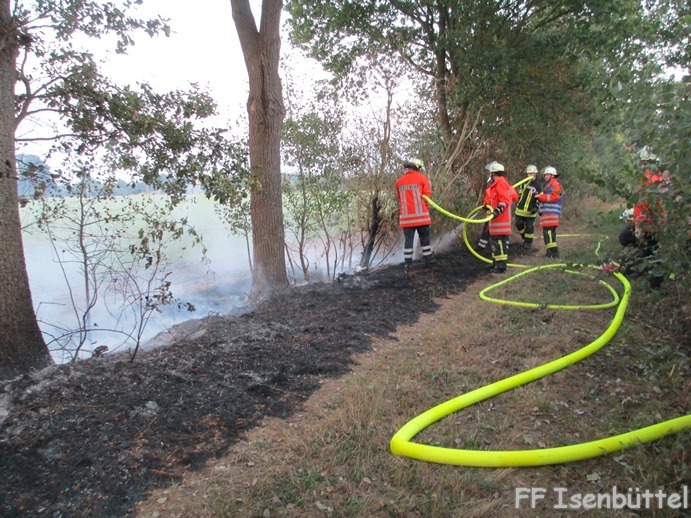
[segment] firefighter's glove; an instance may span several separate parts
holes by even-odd
[[[495,208],[492,213],[492,217],[495,218],[499,216],[502,212],[499,208]]]

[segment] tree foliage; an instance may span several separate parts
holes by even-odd
[[[149,36],[168,35],[170,30],[165,20],[158,18],[145,20],[134,17],[130,11],[140,2],[125,0],[119,3],[73,0],[67,2],[45,1],[17,5],[14,16],[21,43],[17,77],[20,88],[16,100],[16,125],[30,118],[53,116],[60,123],[58,131],[51,129],[45,133],[18,137],[17,142],[44,140],[55,143],[55,152],[91,155],[105,151],[114,168],[129,172],[135,182],[139,180],[163,188],[178,201],[189,183],[201,183],[210,195],[223,202],[237,195],[240,177],[247,172],[243,163],[245,152],[240,142],[229,140],[224,129],[204,127],[200,122],[215,114],[216,106],[212,98],[193,84],[189,91],[155,92],[146,82],[136,86],[119,86],[105,76],[91,52],[77,46],[86,37],[113,40],[117,52],[124,53],[134,42],[134,33],[142,31]],[[164,185],[160,181],[163,174],[167,180]]]
[[[201,183],[208,194],[223,202],[240,195],[241,177],[247,173],[244,163],[244,151],[217,129],[203,127],[200,122],[215,112],[214,102],[194,86],[190,92],[154,93],[146,83],[135,87],[118,87],[103,75],[90,50],[83,50],[91,37],[113,44],[117,52],[126,52],[138,31],[150,36],[169,33],[168,23],[159,18],[149,20],[137,18],[134,11],[139,1],[39,0],[25,3],[2,0],[0,29],[0,157],[9,170],[0,175],[1,213],[0,238],[9,249],[0,262],[3,277],[15,279],[15,286],[5,288],[0,315],[2,327],[7,330],[0,346],[0,376],[9,376],[46,365],[50,360],[35,320],[22,249],[18,210],[15,141],[40,140],[53,143],[53,152],[97,158],[112,164],[112,170],[128,171],[135,182],[141,179],[169,191],[173,205],[181,200],[188,182]],[[24,134],[20,124],[38,118],[50,122],[39,135]]]
[[[634,71],[626,82],[620,75],[608,83],[607,93],[611,98],[607,105],[619,108],[609,111],[611,124],[597,128],[592,148],[580,152],[584,160],[573,170],[581,180],[596,185],[601,197],[623,201],[629,208],[642,202],[651,207],[658,207],[657,235],[660,245],[652,256],[634,255],[635,269],[662,278],[673,277],[679,281],[674,284],[687,300],[689,296],[687,275],[691,264],[690,204],[691,196],[691,110],[689,102],[691,72],[688,59],[689,41],[688,24],[690,12],[686,2],[644,2],[646,24],[642,25],[642,32],[648,44],[636,61]],[[653,166],[670,178],[670,183],[654,183],[647,186],[638,163],[642,147],[659,159]],[[675,77],[670,77],[670,67],[674,67]]]
[[[637,269],[655,275],[665,277],[672,275],[679,280],[677,286],[687,285],[684,280],[691,268],[691,153],[688,144],[691,140],[691,106],[689,100],[689,79],[682,82],[663,80],[623,87],[616,94],[630,100],[636,99],[625,112],[626,124],[618,142],[621,156],[620,162],[581,175],[600,187],[602,193],[626,202],[628,208],[644,202],[650,207],[656,207],[656,232],[660,245],[653,257],[635,257]],[[669,183],[654,183],[647,186],[641,170],[637,165],[640,150],[645,147],[659,159],[651,167],[669,178]]]
[[[343,260],[348,250],[346,245],[341,240],[347,233],[347,226],[343,223],[347,220],[346,205],[352,194],[345,189],[345,180],[350,173],[342,163],[343,154],[340,141],[342,127],[339,115],[322,109],[322,113],[311,112],[286,120],[283,149],[287,162],[296,171],[283,182],[287,213],[287,228],[294,237],[288,248],[294,250],[303,278],[308,281],[310,277],[309,267],[311,263],[309,255],[311,245],[319,242],[319,259],[323,257],[325,263],[321,265],[328,279],[335,276],[339,262]]]
[[[172,243],[183,241],[186,246],[202,245],[202,239],[185,217],[176,218],[164,197],[138,196],[119,196],[115,194],[118,181],[113,171],[103,171],[104,166],[93,159],[68,157],[64,165],[72,174],[62,174],[57,182],[65,194],[48,197],[43,196],[27,207],[31,232],[45,234],[53,250],[53,260],[65,283],[65,297],[60,300],[46,300],[41,292],[36,298],[40,309],[45,304],[58,304],[68,310],[58,319],[48,317],[39,309],[45,335],[51,337],[48,346],[54,357],[67,361],[74,361],[97,350],[116,350],[123,345],[128,346],[133,359],[140,347],[143,334],[152,316],[164,306],[177,303],[189,310],[195,310],[192,303],[183,304],[172,296]],[[104,318],[115,323],[105,326]],[[206,248],[201,246],[203,257]]]
[[[21,88],[16,100],[17,121],[20,122],[28,117],[43,112],[50,112],[69,120],[71,111],[79,107],[83,93],[90,92],[93,96],[101,79],[91,51],[79,49],[74,39],[87,38],[114,38],[117,53],[125,53],[128,47],[134,43],[133,32],[143,31],[150,36],[169,33],[170,28],[162,18],[144,20],[132,16],[131,9],[137,2],[126,0],[117,3],[88,0],[44,0],[25,3],[5,1],[9,5],[13,4],[11,26],[6,28],[6,39],[14,35],[17,52],[17,79]]]
[[[401,81],[414,81],[420,95],[434,100],[437,123],[434,129],[443,140],[442,154],[431,169],[444,169],[446,176],[467,176],[469,166],[476,166],[492,156],[508,163],[552,162],[560,143],[588,133],[604,119],[602,85],[617,74],[631,75],[624,65],[631,64],[651,31],[645,30],[640,2],[633,0],[550,1],[544,0],[444,0],[439,2],[413,1],[361,1],[340,0],[335,2],[292,0],[287,3],[294,42],[306,48],[348,87],[360,84],[352,80],[381,55],[396,56],[400,62]]]

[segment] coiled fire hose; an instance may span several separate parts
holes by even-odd
[[[508,265],[527,269],[482,290],[479,295],[483,300],[526,307],[539,307],[557,309],[602,309],[618,306],[610,325],[597,339],[579,350],[552,361],[453,398],[418,415],[398,430],[390,440],[390,449],[393,454],[435,463],[479,467],[527,467],[566,463],[600,456],[660,439],[687,429],[691,428],[691,414],[614,436],[579,444],[550,448],[527,450],[493,451],[456,449],[412,442],[415,436],[434,423],[453,413],[566,368],[594,354],[611,340],[621,325],[630,298],[631,286],[626,277],[617,271],[612,274],[623,286],[623,294],[620,298],[617,291],[604,281],[600,280],[613,294],[613,301],[607,304],[586,306],[561,306],[499,300],[487,296],[488,292],[521,276],[549,268],[570,268],[566,263],[529,268],[524,265],[512,264]],[[473,210],[466,219],[444,210],[431,200],[425,197],[431,206],[448,216],[472,224],[483,223],[491,218],[473,219],[474,214],[487,207],[481,206]],[[472,249],[467,237],[465,226],[462,233],[466,245],[475,256],[485,261],[490,262]],[[591,265],[586,267],[598,269]]]

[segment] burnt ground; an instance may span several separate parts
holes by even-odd
[[[48,368],[36,374],[0,384],[0,456],[3,465],[0,480],[0,516],[124,516],[132,513],[136,502],[145,498],[149,491],[178,482],[186,471],[200,469],[209,459],[223,455],[265,416],[289,417],[320,385],[320,379],[345,375],[353,365],[353,354],[371,349],[371,338],[389,336],[399,325],[414,323],[422,312],[433,312],[438,306],[435,299],[460,292],[487,267],[463,249],[439,255],[439,262],[426,268],[419,264],[406,272],[399,266],[384,267],[356,276],[348,276],[335,283],[291,288],[251,312],[238,316],[212,316],[184,324],[178,338],[167,346],[139,353],[132,363],[126,353]]]

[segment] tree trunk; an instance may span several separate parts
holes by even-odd
[[[261,26],[258,31],[248,0],[231,0],[233,16],[249,77],[249,96],[247,106],[249,118],[249,153],[252,178],[251,197],[251,216],[252,220],[254,265],[253,276],[253,293],[266,296],[274,289],[288,286],[285,257],[285,241],[283,221],[280,158],[280,141],[285,112],[282,96],[282,87],[278,70],[280,54],[280,19],[282,8],[282,0],[262,0]]]
[[[10,0],[3,0],[0,4],[0,241],[2,248],[0,259],[0,379],[6,379],[48,366],[52,361],[35,317],[24,256],[18,202],[16,158],[14,145],[15,119],[15,73],[18,39],[10,10]]]

